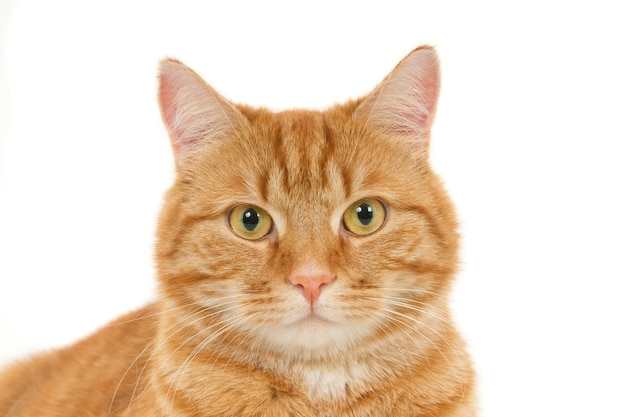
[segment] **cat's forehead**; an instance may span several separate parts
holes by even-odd
[[[324,111],[294,110],[277,113],[255,109],[247,109],[243,112],[250,121],[249,125],[232,133],[228,139],[207,147],[201,166],[192,170],[192,176],[199,180],[201,193],[195,195],[216,208],[225,209],[241,203],[259,204],[286,213],[298,213],[305,207],[326,208],[327,213],[362,197],[385,197],[393,193],[409,196],[415,181],[414,159],[410,157],[409,147],[376,132],[351,117],[350,109],[343,106]]]
[[[260,182],[266,198],[288,195],[312,199],[345,199],[365,188],[381,186],[377,182],[384,181],[384,177],[393,176],[402,157],[402,148],[380,136],[376,135],[351,118],[348,109],[335,109],[327,112],[296,110],[288,111],[271,115],[271,129],[267,129],[267,120],[259,126],[252,122],[249,140],[265,151],[258,162],[262,164],[265,177]]]

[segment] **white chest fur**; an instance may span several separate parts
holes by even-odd
[[[363,390],[368,385],[372,377],[370,369],[363,364],[343,364],[343,366],[332,367],[326,366],[308,366],[304,368],[302,373],[304,386],[311,400],[330,401],[344,399],[349,388],[352,392]]]

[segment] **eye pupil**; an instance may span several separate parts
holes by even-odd
[[[243,212],[243,217],[242,221],[243,225],[246,230],[251,232],[255,230],[259,224],[260,220],[260,215],[255,209],[250,208]]]
[[[356,208],[357,216],[359,220],[364,226],[368,226],[372,221],[374,216],[374,212],[373,207],[366,203],[363,203]]]
[[[232,208],[228,216],[228,222],[232,231],[238,236],[244,239],[253,241],[260,240],[269,235],[272,230],[273,224],[272,218],[266,211],[259,207],[248,204],[242,204]]]
[[[375,198],[365,198],[355,202],[344,212],[343,219],[343,226],[347,231],[356,236],[364,236],[372,234],[381,228],[385,222],[386,214],[385,205],[379,200]]]

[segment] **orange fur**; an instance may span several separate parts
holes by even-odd
[[[438,62],[433,50],[424,46],[414,51],[368,96],[322,112],[299,110],[277,113],[230,104],[181,63],[169,59],[162,63],[159,100],[177,159],[177,179],[167,196],[159,225],[156,255],[161,295],[153,305],[122,318],[75,345],[16,364],[0,375],[0,416],[12,416],[315,416],[474,417],[473,371],[461,339],[450,320],[446,297],[457,265],[457,238],[454,210],[426,157],[439,86]],[[362,237],[349,232],[342,213],[362,198],[375,198],[385,206],[385,218],[379,229]],[[229,211],[240,203],[261,208],[274,222],[266,236],[258,240],[243,240],[229,224]]]

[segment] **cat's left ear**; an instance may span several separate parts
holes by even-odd
[[[176,159],[177,166],[184,166],[186,161],[194,156],[196,152],[209,142],[224,138],[234,130],[244,126],[249,122],[237,108],[208,85],[194,71],[175,59],[166,59],[161,62],[159,77],[159,104],[164,122],[169,132]]]
[[[440,74],[439,63],[436,53],[433,48],[425,46],[416,49],[401,61],[396,67],[362,102],[355,111],[354,117],[360,119],[376,128],[393,135],[404,137],[412,141],[413,146],[420,155],[427,155],[430,138],[430,133],[436,111],[440,85]]]

